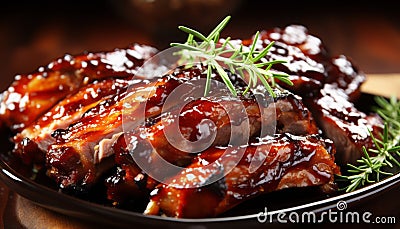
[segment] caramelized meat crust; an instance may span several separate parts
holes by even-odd
[[[113,143],[123,131],[123,117],[124,113],[139,117],[141,116],[149,118],[160,114],[165,100],[168,96],[176,87],[185,82],[189,78],[183,78],[184,74],[182,73],[177,75],[167,75],[163,77],[150,80],[140,80],[134,85],[128,88],[126,87],[118,93],[103,101],[92,108],[86,111],[78,121],[71,124],[65,129],[59,129],[53,132],[52,136],[55,140],[54,144],[49,145],[46,155],[46,163],[48,168],[48,175],[53,178],[63,187],[93,184],[97,179],[99,175],[95,165],[113,154],[111,147]],[[131,120],[133,126],[142,119]],[[129,102],[129,106],[125,105]]]
[[[100,103],[108,99],[113,95],[125,90],[129,85],[137,83],[141,80],[121,79],[112,78],[90,84],[89,84],[79,89],[77,93],[68,96],[57,104],[33,123],[14,136],[13,140],[15,144],[13,153],[19,156],[26,164],[35,163],[44,163],[45,159],[45,154],[51,144],[55,143],[55,139],[51,136],[54,131],[58,129],[64,129],[81,118],[83,114]]]
[[[40,67],[37,71],[27,74],[17,75],[14,81],[8,89],[0,96],[0,122],[15,132],[19,132],[36,120],[48,110],[52,108],[56,103],[63,99],[68,95],[76,93],[78,89],[94,81],[112,77],[124,78],[127,77],[133,77],[144,61],[156,53],[156,49],[149,46],[135,44],[126,49],[119,49],[109,52],[86,53],[74,56],[68,55],[55,60],[46,66]]]
[[[349,102],[347,94],[341,89],[336,88],[334,85],[327,84],[320,92],[319,96],[307,99],[305,101],[312,113],[319,126],[327,137],[333,140],[338,152],[339,152],[336,157],[339,164],[344,165],[348,163],[354,163],[364,155],[362,148],[374,148],[374,143],[371,137],[371,133],[378,138],[383,129],[383,121],[377,114],[366,114],[355,107],[353,103]]]
[[[48,146],[46,154],[46,163],[48,175],[56,180],[60,187],[65,188],[69,186],[73,187],[80,186],[89,186],[96,182],[101,172],[96,169],[103,159],[110,157],[114,152],[111,146],[123,132],[140,125],[147,119],[159,116],[163,110],[165,102],[168,97],[177,87],[189,85],[195,81],[206,78],[203,66],[196,66],[190,69],[184,69],[178,68],[175,72],[156,78],[148,80],[138,80],[131,84],[127,87],[123,88],[117,93],[99,103],[85,112],[80,119],[74,122],[64,129],[58,129],[52,133],[53,143]],[[181,97],[190,96],[191,90],[180,94]],[[171,107],[182,101],[184,101],[179,99],[170,103]],[[212,75],[217,81],[223,81],[218,75]],[[25,150],[31,150],[30,147]]]
[[[246,98],[228,96],[229,90],[223,98],[204,97],[192,101],[175,111],[167,112],[155,119],[149,120],[147,125],[133,133],[126,133],[120,136],[114,147],[116,163],[121,169],[110,177],[106,183],[109,188],[108,197],[116,202],[133,198],[139,193],[147,193],[151,190],[142,187],[150,187],[154,186],[155,181],[147,176],[136,164],[136,160],[150,162],[142,166],[156,170],[163,165],[155,155],[159,155],[168,162],[178,166],[187,166],[191,164],[195,156],[211,146],[223,146],[244,144],[250,140],[258,137],[268,135],[288,133],[299,135],[307,135],[318,134],[318,129],[310,113],[303,104],[301,98],[285,90],[276,88],[274,93],[278,96],[269,104],[259,104],[255,98],[262,95],[256,93]],[[174,175],[165,171],[161,173],[166,177]],[[144,184],[138,180],[144,180],[145,184],[148,178],[152,185]],[[196,148],[190,148],[190,143],[195,143]],[[145,159],[138,159],[138,155],[144,155]],[[265,132],[261,131],[262,128],[271,129]],[[174,140],[180,135],[184,139]],[[238,139],[247,135],[248,139]],[[128,145],[133,146],[128,149]],[[124,141],[128,140],[128,144]]]
[[[150,201],[144,214],[158,215],[163,214],[171,217],[186,218],[193,218],[214,217],[228,210],[245,201],[262,194],[287,188],[323,185],[333,185],[334,174],[339,173],[339,169],[334,162],[334,148],[331,141],[314,136],[301,137],[288,134],[270,136],[260,139],[246,147],[243,157],[237,158],[240,148],[224,147],[213,147],[199,155],[194,162],[180,173],[172,177],[164,184],[159,184],[151,194]],[[207,181],[221,173],[224,174],[223,178],[207,185]],[[251,171],[251,165],[254,161],[258,161],[259,167]],[[233,167],[229,166],[235,161],[239,163]]]
[[[359,98],[361,92],[360,87],[366,78],[365,74],[355,65],[351,59],[343,55],[335,56],[331,56],[327,49],[320,39],[310,34],[305,26],[295,25],[291,25],[283,28],[278,28],[262,31],[260,38],[260,50],[265,47],[273,41],[276,43],[271,49],[271,51],[266,57],[267,62],[278,59],[286,60],[286,63],[278,64],[273,65],[273,69],[287,73],[295,86],[289,86],[286,84],[278,81],[278,84],[296,94],[302,96],[305,101],[306,105],[311,111],[320,128],[326,137],[332,139],[338,149],[337,161],[341,164],[346,164],[350,162],[354,162],[363,155],[362,146],[370,147],[374,147],[369,130],[374,134],[379,133],[382,127],[382,120],[376,115],[369,115],[362,112],[355,108],[354,102]],[[254,43],[252,39],[237,42],[248,46]]]
[[[343,55],[335,56],[331,56],[324,44],[319,38],[309,33],[306,27],[299,25],[290,25],[283,28],[276,28],[262,31],[259,38],[259,50],[264,48],[273,41],[274,43],[266,57],[266,61],[283,60],[286,62],[273,65],[272,69],[287,73],[294,86],[288,86],[287,84],[277,81],[280,85],[298,95],[305,97],[311,97],[318,96],[319,90],[323,88],[325,84],[330,84],[334,85],[338,88],[343,89],[351,101],[356,101],[360,93],[360,87],[366,78],[365,74],[359,70],[357,66],[353,64],[352,60]],[[253,43],[253,38],[236,42],[248,46]]]

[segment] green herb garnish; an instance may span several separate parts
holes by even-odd
[[[397,100],[396,97],[392,97],[389,101],[381,97],[374,97],[379,106],[375,111],[385,120],[383,132],[379,138],[370,134],[375,145],[375,148],[367,149],[363,146],[364,157],[358,160],[357,161],[358,165],[348,164],[349,169],[347,171],[349,175],[339,177],[351,183],[345,187],[346,192],[350,192],[355,190],[368,184],[380,181],[382,177],[393,175],[394,174],[386,170],[394,167],[394,165],[400,168],[400,162],[395,158],[400,156],[400,147],[399,143],[400,139],[400,101]]]
[[[186,43],[171,43],[171,45],[182,49],[176,53],[181,55],[180,63],[186,63],[186,67],[191,67],[194,63],[199,62],[207,66],[207,77],[204,95],[206,96],[210,90],[210,83],[213,70],[216,70],[232,94],[236,96],[238,93],[225,70],[226,68],[232,73],[238,72],[241,77],[244,77],[246,72],[248,75],[248,85],[243,94],[247,93],[251,87],[256,87],[259,80],[272,96],[276,96],[271,88],[275,86],[274,78],[293,86],[286,73],[276,72],[270,70],[273,65],[277,63],[284,63],[285,61],[278,60],[270,61],[263,59],[268,53],[274,42],[271,42],[266,48],[261,51],[257,51],[256,47],[259,36],[259,31],[255,34],[253,44],[248,48],[232,44],[229,37],[220,41],[221,31],[225,28],[231,17],[227,16],[221,23],[216,26],[208,36],[206,36],[195,30],[184,26],[178,26],[181,31],[188,33],[188,37]],[[200,42],[195,41],[199,38]]]

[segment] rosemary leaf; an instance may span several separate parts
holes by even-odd
[[[274,44],[275,42],[273,41],[271,42],[270,42],[266,48],[261,52],[253,59],[255,63],[256,62],[257,62],[261,60],[261,58],[262,58],[268,53],[270,49]],[[282,63],[281,60],[280,62]]]
[[[220,65],[216,64],[217,65],[214,65],[218,73],[221,77],[224,82],[227,86],[231,93],[235,96],[237,96],[237,93],[229,77],[225,71]]]
[[[230,21],[231,17],[232,16],[228,16],[219,23],[209,35],[207,38],[208,42],[209,41],[218,35],[219,37],[220,32],[224,29],[229,21]],[[215,41],[215,44],[217,41],[219,40]]]
[[[195,61],[200,61],[203,65],[208,65],[207,70],[207,78],[204,96],[210,91],[211,71],[216,70],[232,94],[237,96],[237,92],[234,86],[226,72],[225,68],[235,75],[239,73],[239,77],[247,77],[248,85],[242,94],[246,94],[252,87],[256,87],[259,81],[262,83],[270,94],[275,97],[272,87],[276,87],[274,77],[290,85],[294,85],[284,73],[272,73],[270,70],[273,65],[277,63],[283,63],[286,61],[280,60],[273,60],[266,63],[264,58],[268,53],[274,42],[271,42],[266,48],[261,51],[257,51],[257,43],[259,36],[259,31],[255,35],[252,44],[246,52],[242,45],[237,45],[232,43],[230,37],[224,39],[220,39],[221,31],[225,28],[231,17],[228,16],[223,20],[206,36],[194,29],[183,26],[179,26],[180,30],[188,34],[188,38],[186,43],[171,43],[171,45],[183,49],[176,53],[181,55],[180,63],[185,63],[189,66],[193,66]],[[201,43],[195,43],[197,38]]]
[[[392,97],[388,100],[382,97],[376,96],[375,100],[378,105],[375,109],[377,113],[381,116],[384,121],[384,127],[380,135],[381,139],[380,139],[373,135],[371,131],[369,132],[372,140],[374,142],[375,148],[371,148],[367,149],[363,146],[364,157],[358,160],[356,165],[348,164],[347,175],[339,175],[340,180],[344,180],[350,183],[344,188],[346,192],[350,192],[364,186],[368,183],[378,182],[383,178],[380,176],[390,176],[394,174],[386,169],[396,166],[399,171],[400,169],[400,163],[394,156],[400,156],[400,147],[399,143],[400,139],[400,114],[400,102],[394,97]]]
[[[204,35],[197,31],[184,26],[179,26],[178,28],[182,31],[188,33],[188,34],[198,38],[202,40],[203,41],[208,41],[206,37]]]

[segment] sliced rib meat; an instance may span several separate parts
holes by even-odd
[[[327,72],[328,76],[327,83],[334,86],[343,91],[347,99],[351,102],[355,102],[360,97],[361,93],[361,87],[362,83],[366,80],[366,77],[353,62],[350,58],[342,55],[331,58],[331,62],[332,64],[327,67]],[[318,93],[316,96],[320,95]]]
[[[134,90],[125,90],[103,101],[87,111],[78,121],[71,124],[68,128],[56,130],[52,135],[56,139],[55,143],[50,145],[46,157],[46,161],[48,168],[48,175],[53,178],[63,187],[71,186],[89,185],[96,181],[99,171],[96,171],[96,167],[103,159],[108,157],[113,154],[111,146],[122,132],[123,114],[129,114],[129,118],[125,120],[126,128],[130,128],[129,125],[134,125],[140,123],[146,118],[150,118],[160,114],[164,105],[166,98],[178,87],[192,80],[202,79],[206,77],[203,66],[196,66],[190,69],[178,69],[173,73],[149,80],[147,85],[131,88]],[[183,93],[181,97],[190,96]]]
[[[288,73],[295,87],[288,86],[285,83],[277,82],[282,86],[296,94],[301,95],[307,102],[306,104],[312,112],[318,122],[319,126],[327,137],[333,140],[337,148],[338,154],[337,158],[341,163],[354,162],[363,155],[362,150],[362,146],[373,147],[373,143],[368,130],[369,128],[375,134],[379,132],[382,122],[377,115],[373,115],[369,116],[357,110],[353,104],[359,97],[361,93],[360,87],[366,78],[365,74],[353,63],[351,59],[343,55],[335,56],[331,56],[320,39],[308,33],[307,29],[303,26],[295,25],[291,25],[284,28],[277,28],[261,32],[260,41],[259,40],[260,49],[267,46],[272,41],[276,41],[275,45],[271,49],[271,53],[267,55],[266,61],[270,61],[278,59],[286,60],[286,63],[275,65],[271,68]],[[253,42],[252,39],[241,42],[248,46]]]
[[[151,192],[151,199],[144,214],[155,215],[163,215],[181,218],[197,218],[214,217],[228,210],[245,201],[260,195],[285,188],[316,186],[329,186],[333,184],[334,175],[340,172],[334,161],[334,148],[331,141],[314,136],[301,137],[288,134],[265,137],[256,142],[249,145],[245,150],[243,157],[238,158],[237,149],[218,147],[211,148],[199,155],[193,163],[179,174],[171,178],[164,184],[158,185],[155,190]],[[251,173],[249,169],[253,161],[260,161],[261,166]],[[210,184],[206,182],[223,173],[223,178]],[[237,165],[231,169],[230,164],[238,160]],[[195,188],[186,188],[191,185]]]
[[[262,104],[257,101],[254,96],[246,97],[234,97],[227,89],[222,97],[204,97],[192,101],[184,106],[164,113],[156,118],[149,120],[147,126],[137,131],[136,135],[137,139],[141,138],[149,142],[157,153],[169,162],[181,166],[185,166],[193,157],[192,153],[200,152],[208,147],[217,145],[222,146],[236,144],[240,141],[245,145],[249,140],[249,138],[241,139],[242,137],[255,137],[260,136],[261,128],[265,128],[263,135],[267,134],[284,133],[286,132],[301,135],[318,133],[318,129],[308,110],[303,104],[301,98],[285,90],[276,89],[275,92],[278,96],[274,100],[267,104]],[[132,154],[140,153],[132,149]],[[256,94],[256,96],[267,96],[264,94]],[[191,143],[195,143],[194,147]]]
[[[288,91],[276,88],[275,92],[277,96],[273,101],[268,104],[259,103],[255,98],[259,96],[265,96],[265,94],[257,92],[252,96],[245,98],[234,97],[230,96],[217,99],[212,97],[204,97],[190,102],[177,112],[169,112],[165,113],[154,120],[150,120],[147,127],[141,129],[135,133],[126,133],[120,137],[116,146],[116,164],[123,169],[108,179],[107,185],[109,188],[108,197],[117,202],[123,199],[134,198],[137,193],[146,194],[148,185],[144,185],[138,181],[150,179],[153,186],[155,181],[148,177],[155,174],[145,174],[136,164],[135,160],[142,161],[142,165],[166,178],[174,174],[174,170],[162,171],[163,165],[158,162],[158,155],[170,163],[180,166],[186,166],[190,164],[197,153],[203,151],[209,147],[216,146],[238,145],[247,144],[250,139],[239,139],[238,136],[242,137],[246,135],[251,138],[260,136],[262,128],[272,129],[261,134],[290,133],[298,135],[318,134],[318,129],[309,112],[304,106],[301,99]],[[188,147],[192,141],[199,148],[195,149]],[[183,138],[175,142],[173,138],[181,134]],[[131,147],[123,149],[127,138]],[[209,121],[215,124],[209,126]],[[175,133],[171,137],[168,133]],[[139,157],[145,157],[143,161]]]
[[[25,128],[57,103],[68,95],[76,93],[79,88],[87,84],[96,80],[112,77],[117,77],[121,78],[134,76],[137,70],[143,63],[147,59],[156,53],[156,49],[149,46],[141,45],[136,44],[126,49],[117,49],[110,52],[88,53],[74,56],[68,55],[58,59],[32,73],[19,75],[16,76],[14,81],[8,89],[1,95],[0,102],[0,122],[4,124],[14,132],[18,132]]]
[[[139,87],[132,91],[126,90],[111,97],[103,101],[87,111],[78,121],[72,124],[68,128],[56,130],[52,135],[56,139],[55,143],[50,145],[46,157],[49,176],[53,178],[63,187],[71,185],[89,184],[94,183],[97,177],[95,166],[103,159],[111,155],[110,147],[117,138],[123,131],[122,125],[123,117],[123,112],[136,112],[140,115],[140,111],[145,110],[147,116],[151,116],[159,114],[161,110],[159,106],[162,106],[164,97],[160,96],[169,92],[180,82],[165,77],[148,83],[148,85]],[[124,106],[125,100],[137,100],[132,108]],[[150,96],[149,93],[155,93]],[[147,100],[149,95],[150,101]]]
[[[368,115],[355,108],[354,104],[348,101],[348,97],[346,93],[335,85],[326,84],[324,88],[320,91],[320,95],[318,97],[306,99],[305,101],[323,132],[328,138],[332,139],[335,144],[338,153],[336,154],[337,162],[343,165],[356,162],[356,160],[363,156],[363,147],[370,148],[374,148],[374,144],[369,131],[375,136],[379,138],[379,133],[382,133],[383,121],[378,115],[374,114]]]
[[[118,166],[114,174],[105,179],[105,184],[107,188],[107,198],[113,201],[115,205],[119,205],[120,206],[131,201],[135,201],[139,199],[148,200],[148,196],[151,189],[152,191],[159,182],[153,179],[144,172],[141,169],[136,163],[131,154],[126,142],[125,136],[120,136],[113,146],[113,149],[115,153],[115,162]]]
[[[326,47],[319,38],[310,34],[305,26],[297,25],[292,25],[285,27],[262,31],[260,35],[257,49],[260,50],[264,48],[273,41],[276,43],[272,46],[264,61],[283,60],[287,63],[275,64],[271,69],[287,73],[295,86],[288,86],[287,84],[277,81],[280,85],[296,94],[307,97],[312,97],[319,94],[319,90],[323,88],[326,83],[332,84],[336,84],[338,88],[343,89],[351,101],[355,101],[358,97],[360,93],[360,87],[366,78],[365,74],[347,57],[343,55],[337,56],[331,56]],[[252,44],[254,38],[241,41],[235,41],[239,44],[241,43],[247,47]]]
[[[48,148],[51,144],[55,143],[55,139],[51,135],[56,129],[65,129],[71,124],[79,120],[85,112],[94,107],[103,101],[107,100],[111,96],[126,90],[128,86],[137,86],[146,83],[141,80],[133,80],[128,78],[120,79],[112,78],[89,84],[83,87],[76,93],[68,96],[57,104],[37,120],[15,136],[13,138],[15,145],[13,153],[21,158],[23,162],[27,164],[36,163],[43,164],[45,161],[45,154]]]

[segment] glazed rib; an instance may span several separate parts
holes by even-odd
[[[160,107],[163,103],[158,99],[165,99],[157,94],[152,95],[149,93],[156,93],[152,90],[162,93],[170,89],[167,85],[174,85],[178,82],[165,78],[152,81],[146,83],[147,85],[139,87],[131,91],[127,89],[103,101],[87,111],[78,121],[70,125],[68,128],[57,130],[52,134],[55,139],[55,143],[49,146],[46,158],[49,176],[55,179],[64,188],[71,185],[91,184],[96,181],[97,176],[95,170],[95,165],[114,153],[109,149],[112,144],[123,131],[122,125],[123,117],[123,112],[137,112],[139,116],[141,111],[145,109],[147,117],[159,114],[161,111]],[[124,107],[124,102],[127,100],[138,100],[133,107],[129,108]],[[152,102],[145,102],[148,96],[152,98]]]
[[[362,146],[370,147],[374,147],[373,143],[368,130],[369,128],[375,134],[380,132],[382,122],[377,115],[373,115],[369,116],[355,108],[353,102],[357,101],[361,93],[360,87],[366,78],[365,74],[353,63],[351,59],[343,55],[337,56],[331,56],[320,39],[308,33],[305,27],[297,25],[293,25],[283,28],[276,28],[271,30],[263,31],[260,38],[261,44],[260,48],[265,47],[272,41],[275,41],[275,45],[271,48],[271,52],[266,57],[267,61],[278,59],[286,60],[286,63],[275,65],[271,68],[288,73],[295,87],[288,86],[284,83],[278,81],[278,84],[294,93],[302,96],[306,102],[306,105],[310,110],[317,121],[325,136],[333,140],[337,148],[337,159],[341,164],[345,164],[349,162],[354,162],[363,155]],[[253,42],[252,39],[241,42],[246,45],[250,45]]]
[[[45,154],[48,148],[51,144],[55,143],[55,139],[51,135],[56,129],[65,129],[71,124],[80,119],[84,113],[98,104],[106,100],[111,96],[126,90],[127,87],[139,84],[143,84],[142,80],[133,80],[128,78],[122,79],[118,79],[112,78],[90,84],[81,88],[77,93],[68,96],[62,100],[37,120],[15,136],[14,139],[15,146],[13,152],[14,154],[19,156],[26,164],[36,163],[43,164],[45,161]]]
[[[192,101],[181,109],[178,107],[177,111],[181,113],[169,112],[165,113],[154,120],[148,120],[148,126],[133,133],[126,133],[120,136],[114,147],[116,164],[121,168],[116,174],[107,179],[106,185],[108,186],[108,198],[121,204],[128,199],[134,199],[140,196],[144,197],[158,182],[150,177],[162,173],[166,177],[174,175],[174,171],[164,171],[158,172],[163,166],[155,155],[160,156],[170,163],[180,166],[185,166],[190,164],[199,149],[203,150],[210,145],[228,145],[231,135],[231,125],[235,125],[239,130],[246,131],[242,127],[247,121],[249,125],[248,135],[252,136],[256,134],[260,131],[260,111],[258,105],[254,103],[243,101],[239,99],[230,98],[224,101],[217,101],[212,98],[203,98]],[[140,169],[132,155],[142,155],[144,163],[141,165],[153,170],[157,174],[149,174]],[[241,115],[246,116],[243,112],[247,113],[247,118],[241,118],[241,120],[231,120],[227,113],[227,111]],[[171,144],[171,139],[177,136],[182,136],[184,140],[178,140],[175,144]],[[165,136],[170,129],[174,135]],[[127,148],[126,139],[129,139],[129,145],[134,147]],[[243,133],[237,132],[231,136],[240,135]],[[190,143],[194,143],[196,147],[192,149]],[[215,125],[209,125],[211,121]],[[189,144],[184,143],[189,140]]]
[[[87,53],[75,56],[67,55],[52,62],[45,67],[41,67],[35,72],[28,74],[17,75],[11,86],[1,95],[0,102],[0,122],[15,132],[19,132],[36,120],[43,114],[57,103],[68,95],[76,93],[78,89],[85,85],[94,81],[111,77],[125,78],[134,76],[138,68],[142,65],[144,61],[152,56],[157,51],[153,48],[148,46],[136,44],[126,49],[117,49],[111,52]]]
[[[337,56],[331,56],[324,44],[319,38],[310,34],[305,26],[295,25],[291,25],[283,28],[276,28],[261,32],[260,37],[260,45],[258,49],[264,48],[272,41],[276,42],[265,58],[266,61],[281,60],[287,61],[285,63],[273,65],[272,69],[287,73],[294,86],[288,86],[287,84],[277,81],[280,85],[298,95],[305,97],[312,97],[319,94],[319,90],[323,88],[325,84],[332,84],[343,90],[348,96],[349,100],[356,101],[360,94],[360,87],[366,78],[365,74],[359,70],[349,58],[343,55]],[[254,38],[237,42],[247,46],[253,43]]]
[[[197,66],[190,69],[178,69],[174,72],[159,78],[155,78],[148,81],[142,86],[136,86],[130,90],[121,91],[117,94],[103,101],[87,111],[82,118],[65,129],[56,130],[53,134],[56,143],[50,145],[46,157],[46,163],[48,167],[48,175],[56,180],[61,188],[92,184],[97,180],[99,171],[96,171],[97,164],[114,153],[111,148],[112,144],[116,141],[119,135],[124,131],[122,126],[124,114],[130,114],[129,118],[124,120],[125,128],[135,128],[128,125],[139,126],[145,119],[159,115],[162,111],[166,99],[171,92],[188,81],[205,78],[204,70],[202,66]],[[186,97],[185,92],[179,96]]]
[[[159,171],[163,166],[154,155],[158,155],[170,163],[180,166],[188,166],[198,152],[185,145],[184,140],[195,142],[200,149],[207,149],[201,146],[209,142],[209,146],[221,146],[245,144],[251,139],[240,139],[236,136],[247,136],[253,138],[260,136],[262,126],[268,130],[262,134],[289,133],[299,135],[318,134],[318,129],[308,110],[304,106],[300,98],[285,90],[276,88],[274,93],[278,96],[269,104],[259,104],[255,98],[257,96],[266,96],[260,93],[247,98],[227,97],[217,99],[212,97],[205,97],[192,101],[182,108],[178,108],[179,115],[174,116],[170,113],[178,114],[177,112],[166,113],[155,120],[151,120],[147,127],[135,133],[126,133],[120,137],[116,146],[116,164],[122,169],[108,179],[107,185],[109,189],[108,193],[109,198],[117,202],[125,199],[134,198],[137,193],[145,193],[149,191],[146,187],[152,187],[156,181],[148,177],[156,174],[147,174],[138,167],[132,155],[144,155],[145,159],[140,159],[146,168],[151,168],[166,177],[174,175],[173,171]],[[171,144],[171,137],[179,136],[180,133],[184,139]],[[170,129],[176,134],[167,138],[166,134]],[[214,126],[208,126],[204,120],[208,120],[214,123]],[[152,185],[145,184],[149,178]],[[245,130],[247,122],[250,129]],[[215,138],[211,138],[212,134],[215,133]],[[135,146],[128,149],[127,145]],[[124,141],[128,140],[129,145]]]
[[[328,73],[327,83],[337,88],[345,94],[348,101],[353,102],[357,101],[361,94],[361,87],[362,83],[366,80],[366,76],[362,73],[349,57],[343,56],[345,55],[341,55],[332,58],[330,63],[332,64],[327,67],[327,75]],[[319,93],[316,95],[319,96]]]
[[[115,172],[104,181],[107,188],[107,198],[113,201],[114,205],[118,206],[122,206],[128,203],[140,200],[148,201],[148,197],[149,193],[159,182],[155,180],[141,169],[136,163],[131,154],[127,144],[125,136],[121,135],[113,145],[113,149],[115,153],[115,162],[117,166]],[[128,142],[132,142],[129,139]],[[142,147],[146,149],[146,146]]]
[[[167,161],[177,165],[186,165],[186,162],[192,158],[189,154],[196,152],[200,152],[209,146],[223,146],[235,144],[242,140],[237,136],[249,136],[244,140],[243,144],[247,143],[250,138],[268,134],[283,133],[287,132],[299,135],[312,134],[318,133],[318,129],[308,110],[303,104],[302,99],[287,91],[276,88],[275,92],[277,96],[274,101],[268,104],[261,104],[254,97],[258,95],[247,97],[235,97],[227,90],[221,93],[225,96],[219,97],[207,96],[189,102],[185,106],[166,112],[154,119],[148,120],[146,127],[139,130],[135,133],[137,139],[141,138],[148,141],[154,148],[155,151]],[[190,142],[196,142],[195,149],[191,149]],[[132,148],[131,153],[136,154],[135,150]],[[262,127],[265,133],[260,133]],[[175,133],[169,135],[165,133]],[[182,139],[178,136],[182,135]]]
[[[227,148],[215,147],[210,149],[198,156],[193,164],[186,168],[179,174],[171,178],[164,184],[158,185],[151,195],[145,214],[156,215],[163,215],[181,218],[193,218],[214,217],[223,213],[241,203],[262,194],[287,188],[315,186],[332,186],[334,175],[339,173],[339,169],[334,162],[334,148],[331,141],[314,136],[301,137],[287,134],[270,137],[266,137],[248,146],[245,150],[243,157],[238,158],[237,148]],[[254,171],[250,172],[251,163],[258,160],[261,166]],[[223,178],[210,184],[206,182],[223,173]],[[229,164],[235,161],[239,161],[235,167],[231,168]]]
[[[378,115],[374,114],[368,115],[355,108],[354,104],[348,101],[348,96],[343,90],[339,89],[334,85],[326,84],[324,88],[320,90],[320,95],[317,97],[304,100],[312,112],[319,126],[327,137],[333,140],[337,149],[336,161],[342,165],[349,163],[354,163],[358,159],[364,155],[362,148],[375,148],[370,132],[379,139],[379,133],[382,133],[383,123],[382,119]]]

